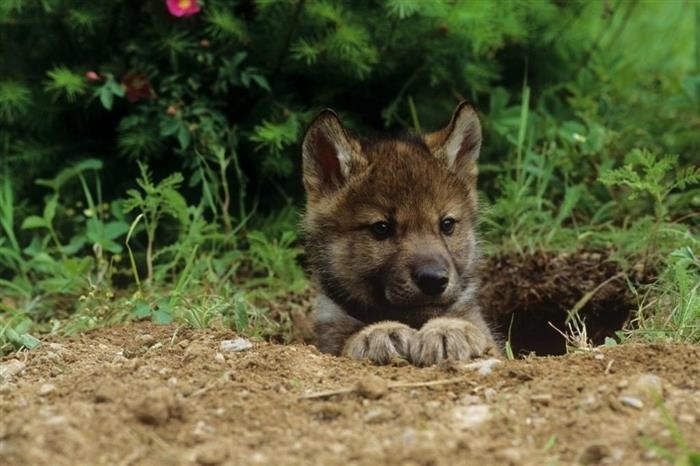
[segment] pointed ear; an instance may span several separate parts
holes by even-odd
[[[348,135],[336,113],[329,108],[321,112],[312,122],[307,130],[302,144],[303,162],[303,176],[305,188],[309,197],[315,197],[332,192],[343,186],[351,174],[357,167],[361,159],[359,143]]]
[[[443,129],[426,135],[425,139],[428,146],[435,155],[443,159],[450,170],[470,182],[474,182],[478,173],[476,162],[478,158],[481,146],[481,126],[477,114],[470,104],[462,102],[456,109],[449,124]]]

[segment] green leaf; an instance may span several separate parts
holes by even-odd
[[[107,223],[104,227],[104,237],[113,240],[125,234],[129,230],[129,225],[124,222],[118,221],[116,222],[111,222]]]
[[[56,210],[58,203],[58,196],[54,195],[49,198],[49,199],[46,203],[43,213],[43,217],[47,225],[49,225],[52,223],[55,216]]]
[[[137,301],[131,313],[132,316],[137,319],[145,319],[151,315],[151,307],[144,301]]]
[[[159,309],[152,312],[152,322],[158,325],[165,325],[170,324],[173,320],[172,316],[169,311]]]
[[[36,216],[31,216],[26,218],[25,218],[21,226],[21,229],[47,228],[48,226],[46,222],[43,218]]]
[[[82,172],[90,170],[100,170],[103,166],[103,162],[98,159],[86,159],[72,166],[61,171],[52,179],[38,179],[35,184],[48,187],[56,191],[58,191],[62,185]]]
[[[257,74],[253,74],[250,76],[253,81],[255,81],[258,86],[268,91],[269,92],[271,92],[271,89],[267,80],[264,76]]]
[[[246,301],[241,296],[237,296],[235,300],[234,319],[234,323],[237,331],[242,331],[247,328],[249,323],[249,319]]]
[[[99,96],[100,101],[105,109],[111,110],[113,103],[113,94],[110,89],[103,86],[97,92]]]
[[[608,347],[612,347],[617,346],[617,342],[614,338],[608,337],[606,337],[604,341],[604,346]]]
[[[20,335],[20,341],[21,345],[29,349],[32,349],[36,347],[41,343],[40,340],[31,335],[27,333],[25,333]]]

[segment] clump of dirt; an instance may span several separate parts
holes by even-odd
[[[37,349],[0,360],[0,462],[5,465],[48,464],[138,465],[351,464],[359,465],[392,464],[435,465],[464,464],[534,465],[549,464],[662,464],[656,450],[644,447],[642,440],[682,455],[677,435],[681,435],[692,449],[700,449],[700,347],[687,345],[623,345],[561,356],[502,361],[491,360],[425,368],[404,365],[382,366],[320,354],[312,345],[279,345],[258,341],[223,352],[221,342],[237,337],[230,330],[201,330],[141,323],[105,329],[43,344]]]
[[[570,310],[579,307],[578,314],[584,322],[588,339],[596,345],[602,344],[606,337],[611,337],[627,323],[637,308],[635,298],[626,281],[620,265],[609,260],[604,254],[595,252],[563,253],[552,253],[541,252],[530,255],[502,255],[489,258],[484,265],[480,300],[486,317],[504,340],[509,336],[515,355],[525,355],[531,352],[541,355],[557,355],[566,353],[566,341],[562,333],[568,333],[566,322]]]

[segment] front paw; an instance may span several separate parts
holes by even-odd
[[[444,361],[457,361],[481,356],[490,345],[491,339],[484,331],[469,321],[455,318],[436,318],[429,321],[417,332],[411,338],[409,347],[410,359],[413,364],[419,366],[428,366],[440,363]]]
[[[408,326],[397,322],[380,322],[366,327],[361,330],[349,338],[343,350],[343,355],[357,359],[367,358],[378,364],[387,364],[396,358],[407,358],[409,350],[409,341],[411,337],[416,331]]]

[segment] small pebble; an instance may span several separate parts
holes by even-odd
[[[55,352],[59,352],[63,350],[64,348],[65,347],[61,344],[57,343],[49,343],[48,346],[49,349]]]
[[[663,380],[657,375],[649,373],[645,373],[638,376],[633,379],[630,384],[629,389],[630,394],[640,397],[648,397],[659,396],[663,397]]]
[[[204,466],[214,466],[223,463],[228,457],[228,452],[223,444],[215,443],[209,443],[200,446],[197,450],[195,455],[195,459],[198,464]]]
[[[385,395],[388,387],[386,381],[380,377],[375,375],[367,375],[359,380],[355,388],[357,393],[364,398],[373,399],[378,399]]]
[[[137,341],[139,342],[141,346],[147,346],[149,347],[155,343],[155,338],[150,334],[142,334],[137,337]]]
[[[460,406],[453,409],[452,413],[452,417],[458,427],[464,429],[470,429],[478,427],[491,419],[492,415],[489,406],[484,404],[475,404],[477,405]]]
[[[53,415],[55,416],[48,417],[45,422],[46,425],[55,426],[63,425],[67,422],[65,417],[60,415]]]
[[[484,390],[483,394],[486,400],[487,401],[491,402],[496,396],[497,395],[497,391],[493,388],[489,387]]]
[[[534,394],[530,396],[530,398],[532,402],[540,403],[546,405],[547,405],[551,402],[553,398],[551,394]]]
[[[41,385],[37,393],[38,393],[39,396],[46,396],[52,393],[56,390],[56,386],[52,384],[48,383]]]
[[[510,465],[517,465],[522,464],[523,458],[523,453],[519,450],[515,448],[510,447],[499,451],[496,456],[500,460]]]
[[[481,375],[487,375],[492,372],[494,367],[502,363],[502,361],[496,358],[490,358],[488,359],[480,360],[464,365],[464,369],[475,370]]]
[[[620,396],[619,399],[622,405],[630,407],[637,409],[642,409],[644,405],[643,401],[638,398],[629,396]]]
[[[592,464],[598,464],[606,458],[609,454],[609,449],[606,445],[600,444],[592,444],[587,446],[579,456],[578,463],[585,465]]]
[[[392,414],[389,410],[382,408],[376,408],[368,411],[364,417],[364,420],[366,423],[373,424],[384,422],[389,420],[393,418]]]
[[[20,373],[25,369],[26,365],[22,362],[18,360],[10,360],[0,365],[0,380],[8,380],[12,378]]]
[[[112,384],[107,381],[105,381],[96,388],[94,392],[94,401],[97,403],[104,403],[112,401],[116,398],[118,394],[116,388]]]
[[[197,442],[202,442],[211,437],[216,431],[214,427],[201,420],[195,424],[195,426],[192,431],[192,435]]]
[[[224,355],[220,352],[216,352],[215,356],[214,357],[215,361],[219,363],[225,363],[225,359]]]
[[[219,350],[223,353],[244,351],[250,349],[253,345],[247,340],[243,338],[238,338],[231,340],[224,340],[220,342]]]

